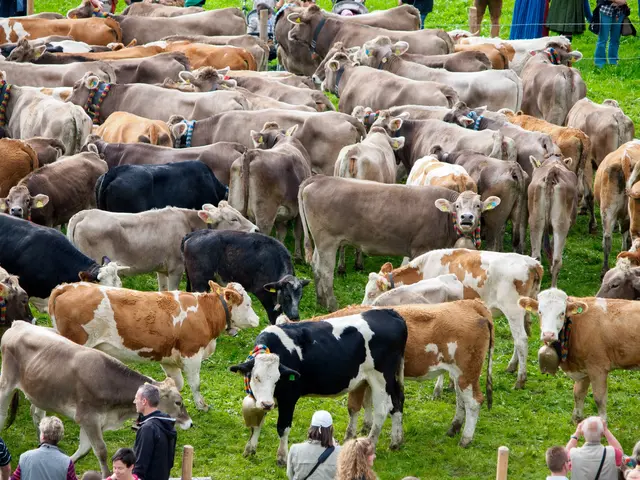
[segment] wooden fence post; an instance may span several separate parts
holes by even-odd
[[[509,450],[507,446],[502,446],[498,448],[497,465],[497,469],[496,480],[507,480],[508,462]]]
[[[192,480],[193,459],[194,451],[193,446],[189,445],[185,445],[183,448],[182,469],[182,473],[181,480]]]
[[[259,37],[261,41],[267,42],[268,30],[268,13],[269,13],[267,9],[262,9],[259,13]]]
[[[34,14],[34,0],[27,0],[27,15],[31,15]]]
[[[471,8],[470,6],[468,13],[469,30],[474,36],[478,30],[479,31],[481,27],[477,21],[477,11],[476,7],[472,6]]]

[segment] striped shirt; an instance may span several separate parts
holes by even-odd
[[[0,467],[3,467],[9,464],[11,460],[11,456],[8,450],[4,441],[0,438]]]

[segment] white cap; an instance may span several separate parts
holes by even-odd
[[[312,417],[311,424],[312,427],[328,427],[332,426],[332,418],[329,412],[324,410],[320,410],[315,412]]]

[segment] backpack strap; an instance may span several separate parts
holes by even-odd
[[[317,461],[317,462],[309,473],[309,474],[305,476],[302,480],[306,480],[313,475],[317,468],[329,458],[335,449],[335,445],[330,447],[326,448],[324,452],[320,455]]]

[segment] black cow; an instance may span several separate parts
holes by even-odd
[[[13,321],[20,320],[33,321],[33,316],[29,307],[28,296],[24,289],[20,286],[18,277],[9,274],[4,269],[0,267],[0,336],[6,328],[10,327]]]
[[[129,268],[119,266],[114,262],[109,263],[107,258],[101,266],[75,248],[62,233],[55,229],[37,225],[28,221],[5,214],[0,214],[0,265],[10,273],[18,276],[22,287],[29,296],[43,299],[49,297],[51,290],[61,283],[82,281],[98,282],[104,285],[121,287],[121,282],[117,274],[121,270]],[[35,305],[42,311],[43,305]]]
[[[124,165],[115,167],[100,177],[96,184],[96,202],[99,209],[115,212],[137,213],[153,209],[159,209],[169,206],[191,209],[200,209],[205,202],[217,206],[220,201],[227,198],[228,188],[220,182],[206,165],[198,161],[187,161],[178,163],[159,165]]]
[[[392,415],[391,448],[397,448],[402,442],[403,380],[404,352],[408,334],[406,323],[398,313],[388,308],[325,320],[294,323],[267,327],[257,336],[251,358],[241,364],[230,367],[231,371],[240,373],[249,378],[248,395],[243,402],[243,415],[252,432],[251,437],[245,448],[245,455],[255,453],[261,426],[266,412],[278,406],[277,430],[280,438],[277,459],[280,465],[286,464],[288,436],[291,426],[296,403],[301,396],[331,396],[355,390],[366,382],[371,388],[374,416],[369,438],[376,443],[387,415]]]
[[[299,303],[303,293],[303,287],[309,284],[309,280],[295,278],[290,252],[278,240],[262,234],[232,231],[202,230],[185,235],[181,245],[187,277],[187,290],[198,292],[208,291],[208,282],[217,275],[225,282],[238,282],[249,292],[255,294],[266,310],[270,323],[274,325],[280,309],[291,320],[299,320]]]

